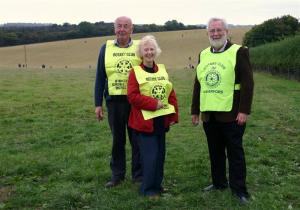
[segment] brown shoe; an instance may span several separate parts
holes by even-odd
[[[105,185],[105,188],[111,188],[116,186],[122,183],[122,181],[120,180],[112,180],[108,181]]]
[[[153,194],[155,195],[150,195],[148,196],[150,200],[158,200],[160,198],[159,194]]]

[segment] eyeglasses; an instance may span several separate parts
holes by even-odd
[[[214,32],[220,33],[224,31],[224,29],[223,29],[217,28],[219,29],[210,29],[209,32],[211,34],[216,33]]]

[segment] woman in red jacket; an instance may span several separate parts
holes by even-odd
[[[147,35],[141,39],[138,48],[138,54],[142,60],[141,66],[134,66],[129,75],[128,84],[128,100],[131,105],[131,111],[128,124],[134,131],[134,133],[138,139],[141,154],[143,177],[142,183],[140,189],[140,194],[147,196],[158,196],[163,190],[162,184],[165,155],[165,133],[169,130],[169,126],[178,122],[178,109],[176,96],[168,77],[165,67],[161,64],[157,64],[153,61],[160,53],[161,51],[154,37],[155,36]]]

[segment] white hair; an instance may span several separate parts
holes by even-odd
[[[217,21],[221,21],[225,29],[228,30],[228,25],[225,19],[221,18],[213,17],[214,18],[210,18],[207,24],[207,31],[211,23]]]
[[[126,16],[119,16],[121,17],[117,17],[114,22],[114,25],[115,29],[118,22],[120,19],[124,19],[128,21],[132,28],[133,26],[132,22],[131,18],[130,18]]]
[[[139,46],[138,44],[137,55],[140,57],[142,57],[143,53],[142,51],[145,44],[150,43],[152,43],[154,45],[155,49],[155,57],[158,57],[160,55],[161,51],[161,50],[154,36],[152,35],[147,35],[143,37],[140,41]]]

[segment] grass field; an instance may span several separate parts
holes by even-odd
[[[29,68],[41,68],[43,64],[48,68],[70,68],[95,69],[95,67],[100,47],[107,39],[115,39],[111,36],[109,37],[101,37],[78,39],[53,42],[26,45],[26,51],[27,63]],[[163,51],[159,61],[173,68],[182,68],[187,67],[190,63],[195,65],[198,60],[198,55],[200,51],[208,46],[208,40],[205,29],[199,30],[187,30],[183,31],[161,32],[152,33],[157,39]],[[0,48],[0,67],[11,68],[17,68],[18,64],[25,64],[25,54],[24,45],[9,47],[4,47]],[[230,32],[229,36],[235,43],[242,43],[242,36],[250,29],[247,27],[242,27],[240,28],[233,28]],[[142,33],[140,34],[134,34],[132,38],[139,39],[146,34]],[[191,62],[189,59],[191,56]]]
[[[95,120],[94,112],[93,91],[95,70],[57,69],[43,71],[36,69],[21,70],[1,68],[0,73],[0,183],[0,209],[188,209],[300,209],[300,127],[300,83],[285,80],[260,73],[255,73],[255,90],[253,112],[248,123],[244,141],[248,173],[247,182],[252,202],[243,208],[231,195],[230,191],[203,193],[201,189],[210,183],[210,177],[207,144],[201,127],[192,127],[190,113],[191,94],[194,72],[190,70],[175,69],[169,70],[179,100],[180,116],[180,123],[174,126],[167,136],[167,149],[164,186],[170,189],[168,193],[155,202],[138,195],[138,186],[130,182],[130,171],[127,175],[127,180],[120,186],[113,189],[106,189],[102,186],[110,177],[109,163],[111,146],[111,138],[107,122],[99,123]],[[130,149],[127,143],[127,165],[130,169]]]

